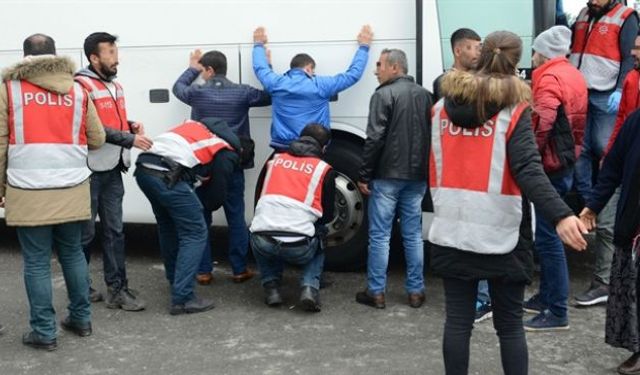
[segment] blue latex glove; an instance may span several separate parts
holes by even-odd
[[[618,110],[620,104],[621,98],[621,92],[619,91],[614,91],[610,96],[608,100],[608,112],[611,113],[616,113]]]

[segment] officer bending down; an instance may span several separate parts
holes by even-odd
[[[250,241],[260,272],[265,294],[265,303],[269,306],[278,306],[284,303],[279,291],[281,282],[284,262],[302,267],[300,303],[305,310],[315,312],[320,311],[319,293],[320,277],[323,269],[324,257],[325,224],[333,220],[335,191],[335,173],[330,165],[321,160],[331,136],[330,131],[320,124],[309,124],[302,130],[300,138],[292,142],[286,152],[277,154],[268,162],[265,180],[250,229]]]
[[[152,148],[147,152],[141,153],[136,162],[137,169],[134,175],[139,186],[150,202],[157,221],[161,253],[164,260],[166,277],[171,285],[172,292],[170,314],[174,315],[203,312],[211,309],[215,306],[212,301],[196,297],[194,293],[195,278],[205,245],[207,228],[203,214],[203,203],[208,207],[219,206],[220,195],[227,188],[215,189],[239,166],[240,156],[233,150],[241,150],[240,142],[223,121],[213,118],[204,118],[200,122],[188,121],[156,137]],[[192,187],[203,182],[208,185],[201,194],[202,203]]]

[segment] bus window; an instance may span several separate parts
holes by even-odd
[[[523,54],[520,67],[531,67],[531,54],[526,51],[531,51],[532,37],[534,27],[533,18],[534,0],[508,1],[502,0],[486,0],[482,1],[472,0],[438,0],[437,4],[443,62],[443,66],[446,70],[453,64],[453,58],[450,46],[450,35],[459,28],[467,27],[474,30],[483,38],[491,32],[501,30],[507,30],[515,33],[523,39]]]

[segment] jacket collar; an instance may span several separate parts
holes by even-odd
[[[548,72],[550,70],[559,65],[566,64],[570,64],[567,58],[562,56],[547,60],[544,64],[534,69],[532,73],[532,86],[535,88],[541,76]]]
[[[28,56],[16,64],[6,69],[2,72],[2,77],[3,81],[10,80],[30,80],[37,77],[53,74],[67,74],[72,75],[75,69],[75,65],[70,58],[63,56]]]
[[[414,78],[411,76],[407,75],[403,75],[391,79],[379,85],[376,89],[377,90],[385,86],[387,86],[392,84],[396,82],[403,81],[415,82]]]

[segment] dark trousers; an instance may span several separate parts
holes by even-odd
[[[178,181],[173,187],[168,187],[162,177],[146,173],[138,167],[135,174],[138,185],[150,202],[156,219],[161,253],[164,261],[166,277],[172,288],[172,304],[177,305],[183,304],[195,298],[194,292],[195,278],[207,237],[207,230],[203,214],[203,207],[190,184],[184,181]]]
[[[493,323],[499,338],[503,371],[507,375],[523,375],[528,373],[528,350],[522,320],[525,283],[518,284],[506,283],[493,279],[488,280],[493,312]],[[469,344],[474,322],[478,280],[467,281],[445,277],[444,282],[446,309],[446,317],[443,342],[443,350],[446,375],[464,375],[468,373],[469,357]]]
[[[124,190],[121,171],[117,168],[109,171],[101,172],[94,172],[91,177],[90,187],[91,193],[91,206],[92,216],[91,220],[86,222],[82,230],[82,244],[86,259],[88,264],[90,259],[90,244],[95,236],[95,220],[97,215],[99,216],[102,230],[101,237],[101,242],[103,253],[103,261],[104,277],[106,285],[117,290],[123,287],[127,287],[127,278],[125,264],[125,249],[123,227],[123,211],[122,206]]]

